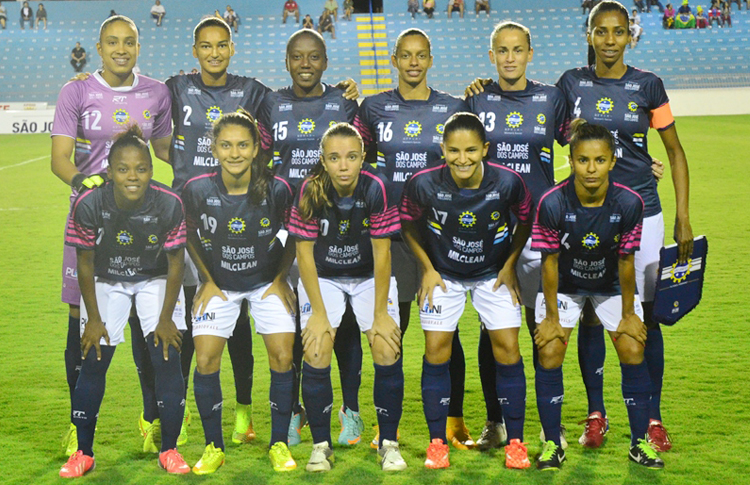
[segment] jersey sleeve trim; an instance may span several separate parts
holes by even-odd
[[[660,131],[665,130],[672,126],[675,122],[669,102],[668,102],[649,112],[650,126]]]
[[[67,245],[89,250],[94,249],[96,242],[96,230],[85,226],[76,221],[76,215],[78,207],[81,201],[94,192],[89,191],[82,194],[75,202],[68,221],[66,230],[65,241]]]

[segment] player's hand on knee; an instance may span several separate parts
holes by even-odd
[[[332,344],[335,338],[335,332],[325,314],[320,314],[313,312],[301,333],[302,337],[303,350],[306,355],[309,351],[316,357],[320,355],[322,350],[322,346],[325,339],[330,338]]]
[[[81,347],[84,358],[86,358],[90,349],[94,347],[96,352],[97,360],[101,361],[101,350],[100,343],[101,339],[104,339],[107,345],[110,345],[109,335],[105,326],[100,320],[95,320],[89,319],[86,323],[83,334],[81,337]]]
[[[378,336],[383,339],[386,344],[398,358],[401,352],[401,331],[399,326],[391,316],[385,311],[374,314],[374,319],[372,327],[370,331],[370,344],[372,345]]]
[[[471,97],[477,95],[484,92],[484,86],[490,84],[493,80],[490,78],[477,78],[469,84],[465,90],[465,97]]]
[[[536,327],[534,331],[534,342],[539,349],[556,339],[560,339],[563,343],[567,343],[565,339],[566,337],[564,330],[557,319],[547,317],[540,323]]]
[[[296,295],[286,279],[278,279],[277,277],[264,293],[260,299],[264,299],[272,295],[276,295],[282,302],[287,311],[291,315],[295,315],[297,306],[296,299]]]
[[[615,342],[622,334],[627,335],[634,339],[644,347],[647,339],[647,328],[640,318],[635,313],[622,318],[614,335]]]
[[[173,346],[179,353],[181,349],[182,339],[182,332],[178,330],[171,318],[160,318],[159,323],[158,323],[154,332],[154,346],[157,347],[161,341],[163,348],[163,356],[165,361],[168,361],[169,350],[169,346]]]
[[[217,297],[227,302],[227,297],[213,281],[209,281],[202,284],[196,293],[193,302],[193,316],[197,316],[202,315],[211,299]]]
[[[430,271],[425,271],[422,280],[420,288],[418,291],[418,301],[420,309],[422,308],[426,298],[431,309],[433,305],[433,294],[435,287],[440,286],[444,293],[448,290],[442,278],[438,272],[434,270]]]

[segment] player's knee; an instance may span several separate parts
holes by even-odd
[[[552,340],[554,341],[549,342],[542,347],[538,349],[539,364],[546,369],[552,369],[561,366],[563,362],[565,354],[565,345],[558,339]]]
[[[642,363],[644,356],[644,346],[631,337],[623,334],[617,339],[616,346],[617,352],[621,363],[631,365],[636,365]]]
[[[520,359],[520,353],[517,334],[509,332],[502,331],[491,333],[493,352],[496,361],[504,365],[511,365],[517,363]]]
[[[397,352],[380,337],[376,337],[372,345],[372,352],[373,362],[378,365],[388,366],[394,364],[398,359],[400,354],[400,350]]]
[[[196,352],[196,365],[198,373],[205,375],[210,374],[217,373],[220,369],[221,357],[220,353],[217,357],[217,355],[209,354],[210,353]]]
[[[269,365],[272,370],[276,372],[286,372],[292,369],[293,352],[291,348],[288,349],[285,348],[281,349],[276,349],[273,354],[269,353]]]

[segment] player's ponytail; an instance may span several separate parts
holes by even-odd
[[[592,124],[581,118],[577,118],[570,122],[570,140],[569,144],[571,158],[574,151],[579,144],[585,141],[596,140],[600,140],[606,142],[610,150],[614,155],[615,147],[615,139],[609,130],[605,127],[601,125]]]
[[[133,123],[128,125],[126,131],[120,133],[115,135],[113,144],[110,148],[108,158],[111,166],[113,161],[118,159],[122,150],[127,147],[132,147],[142,151],[144,155],[148,160],[150,165],[152,165],[152,159],[148,144],[138,124]]]
[[[267,161],[262,149],[259,149],[257,154],[251,164],[251,178],[248,190],[248,197],[253,204],[258,205],[262,203],[269,193],[269,185],[273,178],[273,174],[268,167]],[[234,125],[242,127],[248,130],[255,145],[260,146],[261,141],[257,123],[253,116],[243,108],[239,108],[236,112],[228,113],[224,115],[214,124],[211,134],[213,142],[217,139],[224,128],[229,125]]]
[[[318,161],[311,171],[304,186],[304,191],[301,197],[299,207],[299,214],[302,220],[306,221],[310,220],[315,212],[323,208],[332,206],[332,203],[328,197],[332,184],[330,177],[323,164],[323,157],[325,157],[325,145],[328,139],[335,137],[346,137],[357,138],[363,151],[364,144],[358,131],[351,125],[347,123],[337,123],[329,128],[324,134],[321,139],[320,146],[320,157]]]
[[[619,12],[624,16],[626,25],[629,25],[629,13],[626,7],[620,2],[613,0],[604,0],[593,8],[590,11],[587,24],[587,36],[591,36],[596,23],[597,18],[601,14],[609,12]],[[596,56],[595,51],[591,43],[588,46],[588,65],[591,66],[595,64],[596,60]]]

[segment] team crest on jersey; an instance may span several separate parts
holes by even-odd
[[[133,236],[127,231],[123,230],[118,232],[116,237],[118,244],[128,246],[126,245],[131,245],[133,242]]]
[[[143,117],[145,120],[149,120],[151,118],[151,114],[149,110],[147,109],[143,111]]]
[[[236,217],[231,219],[228,223],[228,228],[231,233],[236,234],[241,234],[245,229],[245,221],[241,218]]]
[[[613,239],[613,240],[615,243],[619,243],[620,239],[620,234],[616,234]]]
[[[268,218],[264,217],[260,219],[260,225],[265,228],[266,228],[270,226],[270,221]]]
[[[539,113],[536,118],[538,125],[534,127],[534,133],[537,134],[542,135],[546,135],[546,128],[547,127],[543,126],[546,122],[546,117],[543,113]]]
[[[422,130],[422,125],[417,121],[413,120],[408,122],[407,122],[405,126],[404,131],[407,136],[412,138],[416,137],[420,134]]]
[[[463,227],[468,228],[473,226],[476,222],[476,217],[473,212],[468,211],[464,211],[459,216],[459,222]]]
[[[631,112],[635,112],[638,108],[638,104],[632,101],[628,103],[628,108]]]
[[[507,115],[506,120],[506,125],[511,128],[518,128],[522,125],[523,121],[523,116],[518,112],[512,112]]]
[[[444,124],[440,123],[437,125],[436,126],[436,132],[441,135],[443,135],[444,131]]]
[[[630,112],[624,114],[624,121],[637,122],[639,121],[639,114],[636,112],[638,108],[638,104],[632,101],[628,103],[628,108]]]
[[[583,246],[587,249],[591,250],[595,248],[599,245],[599,237],[594,233],[587,233],[584,237],[582,241]]]
[[[350,222],[349,220],[341,220],[338,227],[339,231],[339,234],[343,235],[347,233],[348,233]]]
[[[337,123],[338,125],[338,122],[334,120],[332,120],[331,122],[330,120],[328,127],[329,125],[329,129],[330,128],[336,125]]]
[[[315,122],[309,118],[305,118],[298,123],[298,129],[300,133],[305,134],[309,134],[313,132],[315,128]]]
[[[498,211],[493,211],[490,216],[491,220],[496,221],[498,221],[500,218],[500,212]]]
[[[206,115],[207,119],[211,122],[214,123],[221,117],[222,113],[222,111],[220,107],[216,106],[212,106],[207,110]]]
[[[539,113],[536,118],[537,122],[541,125],[544,125],[546,122],[546,117],[543,113]]]
[[[368,218],[364,218],[362,224],[363,227],[365,228],[369,228],[370,226],[370,219]]]
[[[129,114],[126,110],[120,109],[119,109],[114,112],[113,116],[113,120],[117,123],[121,125],[123,125],[129,121],[130,117],[129,118]]]
[[[605,97],[598,100],[596,104],[596,110],[601,114],[608,114],[614,109],[614,104],[611,98]]]
[[[158,239],[157,235],[153,234],[148,236],[148,242],[151,244],[156,244],[158,243]]]

